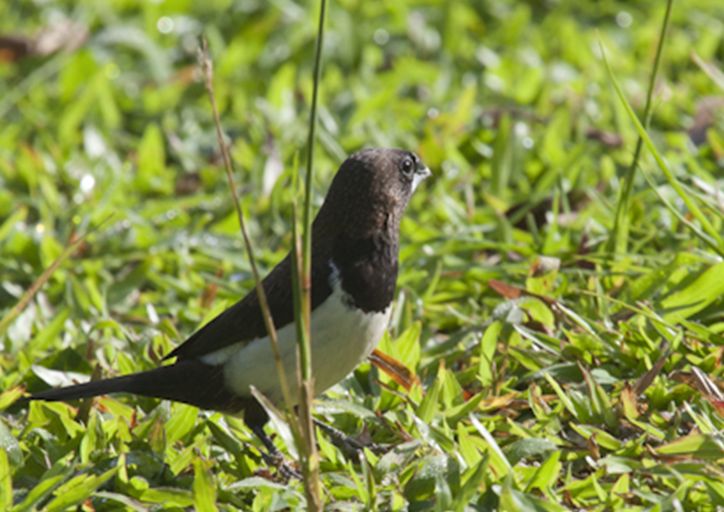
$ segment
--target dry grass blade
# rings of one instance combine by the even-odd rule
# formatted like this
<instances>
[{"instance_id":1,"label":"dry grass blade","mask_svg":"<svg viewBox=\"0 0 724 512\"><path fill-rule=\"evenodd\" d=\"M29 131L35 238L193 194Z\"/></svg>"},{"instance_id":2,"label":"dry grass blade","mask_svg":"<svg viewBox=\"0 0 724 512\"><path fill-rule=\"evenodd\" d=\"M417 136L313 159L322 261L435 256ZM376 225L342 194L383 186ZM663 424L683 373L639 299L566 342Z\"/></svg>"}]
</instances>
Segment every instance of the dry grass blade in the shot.
<instances>
[{"instance_id":1,"label":"dry grass blade","mask_svg":"<svg viewBox=\"0 0 724 512\"><path fill-rule=\"evenodd\" d=\"M717 385L715 383L706 373L694 365L692 368L692 372L695 378L696 387L704 394L710 396L719 401L724 401L724 396Z\"/></svg>"},{"instance_id":2,"label":"dry grass blade","mask_svg":"<svg viewBox=\"0 0 724 512\"><path fill-rule=\"evenodd\" d=\"M724 416L724 396L718 384L702 370L696 366L692 366L691 372L677 371L672 374L671 378L676 381L685 383L693 388L697 389L707 401L709 401L719 414Z\"/></svg>"},{"instance_id":3,"label":"dry grass blade","mask_svg":"<svg viewBox=\"0 0 724 512\"><path fill-rule=\"evenodd\" d=\"M718 87L724 90L724 74L715 64L707 62L699 56L696 52L692 52L691 56L693 61L697 64L702 71L710 77L713 82L717 84Z\"/></svg>"},{"instance_id":4,"label":"dry grass blade","mask_svg":"<svg viewBox=\"0 0 724 512\"><path fill-rule=\"evenodd\" d=\"M490 279L487 284L495 291L503 297L510 300L517 299L524 295L524 291L522 289L495 279Z\"/></svg>"},{"instance_id":5,"label":"dry grass blade","mask_svg":"<svg viewBox=\"0 0 724 512\"><path fill-rule=\"evenodd\" d=\"M274 355L275 362L288 415L292 408L292 400L279 349L277 335L273 320L254 255L253 247L247 231L243 214L233 178L233 170L228 148L224 142L223 132L213 87L213 67L206 40L202 38L199 53L199 61L203 73L204 81L211 105L216 131L217 138L222 155L227 179L232 196L247 254L249 259L262 313Z\"/></svg>"},{"instance_id":6,"label":"dry grass blade","mask_svg":"<svg viewBox=\"0 0 724 512\"><path fill-rule=\"evenodd\" d=\"M419 378L408 368L398 360L376 349L368 356L371 363L389 376L402 387L409 391L415 385L421 385Z\"/></svg>"},{"instance_id":7,"label":"dry grass blade","mask_svg":"<svg viewBox=\"0 0 724 512\"><path fill-rule=\"evenodd\" d=\"M669 346L663 346L663 354L650 369L638 379L634 387L634 393L638 395L642 394L651 384L657 375L659 375L670 354Z\"/></svg>"},{"instance_id":8,"label":"dry grass blade","mask_svg":"<svg viewBox=\"0 0 724 512\"><path fill-rule=\"evenodd\" d=\"M532 292L520 287L514 286L495 279L490 279L487 284L495 291L503 297L509 300L513 300L518 299L524 296L532 297L542 301L547 304L552 306L558 304L558 301L547 296Z\"/></svg>"},{"instance_id":9,"label":"dry grass blade","mask_svg":"<svg viewBox=\"0 0 724 512\"><path fill-rule=\"evenodd\" d=\"M96 231L112 217L108 216L100 222L97 226L93 227L83 234L74 238L72 236L68 246L63 251L41 274L25 292L17 303L0 321L0 337L4 334L6 330L13 321L25 308L36 294L49 279L58 268L77 248L89 235Z\"/></svg>"}]
</instances>

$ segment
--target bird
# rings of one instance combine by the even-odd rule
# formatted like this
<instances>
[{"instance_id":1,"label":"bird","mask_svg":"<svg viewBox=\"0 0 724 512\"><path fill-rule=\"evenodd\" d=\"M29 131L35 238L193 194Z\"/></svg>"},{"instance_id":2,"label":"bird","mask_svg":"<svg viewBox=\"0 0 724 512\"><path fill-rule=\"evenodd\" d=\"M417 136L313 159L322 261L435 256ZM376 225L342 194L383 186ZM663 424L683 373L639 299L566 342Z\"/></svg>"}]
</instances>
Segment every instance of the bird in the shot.
<instances>
[{"instance_id":1,"label":"bird","mask_svg":"<svg viewBox=\"0 0 724 512\"><path fill-rule=\"evenodd\" d=\"M311 259L311 308L310 321L312 372L316 393L320 393L342 380L371 353L387 327L397 280L400 222L413 192L431 173L414 152L400 149L368 148L353 153L344 161L333 178L323 202L312 224ZM257 292L252 289L247 295L214 318L164 357L174 361L151 370L32 393L27 400L67 401L115 393L127 393L191 404L200 408L241 416L270 452L279 453L263 430L269 416L251 392L252 385L273 403L281 405L283 396ZM292 256L291 251L271 271L262 282L277 335L282 364L286 375L295 375L297 351L293 303ZM288 378L291 397L298 398L297 379Z\"/></svg>"}]
</instances>

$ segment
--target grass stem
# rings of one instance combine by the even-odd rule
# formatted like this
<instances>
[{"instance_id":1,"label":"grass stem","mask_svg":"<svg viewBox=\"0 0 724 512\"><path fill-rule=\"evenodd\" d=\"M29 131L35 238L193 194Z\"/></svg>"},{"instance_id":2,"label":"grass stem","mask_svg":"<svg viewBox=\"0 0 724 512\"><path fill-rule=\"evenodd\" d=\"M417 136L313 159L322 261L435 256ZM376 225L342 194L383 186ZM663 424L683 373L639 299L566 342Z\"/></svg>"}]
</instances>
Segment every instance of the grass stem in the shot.
<instances>
[{"instance_id":1,"label":"grass stem","mask_svg":"<svg viewBox=\"0 0 724 512\"><path fill-rule=\"evenodd\" d=\"M206 39L202 37L199 58L205 85L209 98L215 125L217 138L222 156L229 188L231 192L246 251L249 259L256 290L266 329L268 333L280 382L287 413L287 419L290 419L293 401L291 395L286 374L283 367L276 330L256 262L253 247L246 226L243 213L233 178L233 168L228 148L224 140L222 128L213 86L213 64L209 54ZM296 425L290 421L293 433Z\"/></svg>"},{"instance_id":2,"label":"grass stem","mask_svg":"<svg viewBox=\"0 0 724 512\"><path fill-rule=\"evenodd\" d=\"M320 81L326 7L326 0L320 0L320 7L315 52L312 96L307 145L307 156L304 189L303 220L302 224L301 243L299 245L299 233L295 231L295 266L297 267L298 307L296 311L299 350L300 406L299 414L302 433L306 446L304 452L307 457L303 461L303 470L308 510L322 510L319 464L311 412L314 395L314 381L312 373L311 334L311 270L312 218L311 197L319 85ZM300 245L302 254L300 259L299 254Z\"/></svg>"},{"instance_id":3,"label":"grass stem","mask_svg":"<svg viewBox=\"0 0 724 512\"><path fill-rule=\"evenodd\" d=\"M633 184L643 144L643 138L639 135L631 163L624 178L622 191L617 204L615 216L612 241L614 254L618 256L627 252L629 229L629 211ZM665 12L657 46L652 71L649 80L643 116L644 122L644 127L648 128L652 111L651 105L657 76L661 60L663 47L669 22L673 0L667 0Z\"/></svg>"}]
</instances>

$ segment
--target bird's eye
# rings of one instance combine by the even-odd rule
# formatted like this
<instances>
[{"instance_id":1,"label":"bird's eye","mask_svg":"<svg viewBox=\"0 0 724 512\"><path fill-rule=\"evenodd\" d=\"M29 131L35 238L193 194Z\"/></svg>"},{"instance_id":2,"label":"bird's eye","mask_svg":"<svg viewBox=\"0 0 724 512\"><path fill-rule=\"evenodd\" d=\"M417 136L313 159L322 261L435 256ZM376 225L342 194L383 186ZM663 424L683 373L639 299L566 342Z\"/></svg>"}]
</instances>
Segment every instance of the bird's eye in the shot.
<instances>
[{"instance_id":1,"label":"bird's eye","mask_svg":"<svg viewBox=\"0 0 724 512\"><path fill-rule=\"evenodd\" d=\"M406 176L408 176L412 175L415 166L413 161L411 158L407 157L401 163L401 169L402 173Z\"/></svg>"}]
</instances>

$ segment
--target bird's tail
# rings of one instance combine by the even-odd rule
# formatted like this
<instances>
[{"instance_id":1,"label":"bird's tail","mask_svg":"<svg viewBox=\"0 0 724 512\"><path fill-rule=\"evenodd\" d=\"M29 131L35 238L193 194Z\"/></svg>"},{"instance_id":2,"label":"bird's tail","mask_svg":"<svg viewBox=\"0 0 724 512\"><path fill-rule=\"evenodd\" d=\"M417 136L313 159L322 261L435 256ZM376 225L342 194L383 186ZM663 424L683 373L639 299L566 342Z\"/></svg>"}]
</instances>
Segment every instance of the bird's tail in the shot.
<instances>
[{"instance_id":1,"label":"bird's tail","mask_svg":"<svg viewBox=\"0 0 724 512\"><path fill-rule=\"evenodd\" d=\"M240 402L240 397L234 396L224 384L222 367L209 365L195 360L184 360L174 364L138 373L65 387L51 389L34 393L29 398L30 400L67 401L114 393L128 393L183 402L203 408L234 412L244 408L245 404Z\"/></svg>"},{"instance_id":2,"label":"bird's tail","mask_svg":"<svg viewBox=\"0 0 724 512\"><path fill-rule=\"evenodd\" d=\"M138 388L147 388L140 384L147 379L145 374L150 372L143 372L114 378L90 382L58 388L54 388L34 393L28 398L32 400L59 401L66 401L92 397L102 395L121 392L126 392L140 394L145 394L138 392ZM152 373L157 370L151 370Z\"/></svg>"}]
</instances>

